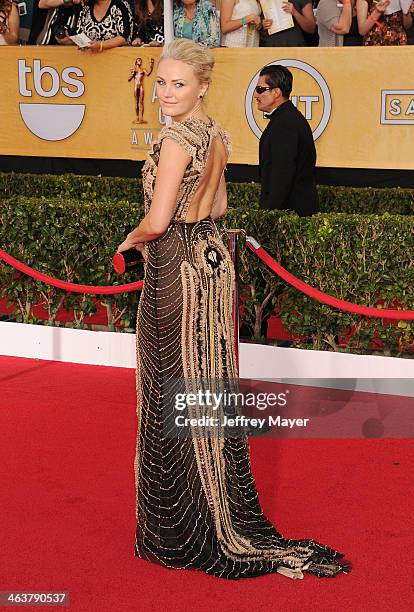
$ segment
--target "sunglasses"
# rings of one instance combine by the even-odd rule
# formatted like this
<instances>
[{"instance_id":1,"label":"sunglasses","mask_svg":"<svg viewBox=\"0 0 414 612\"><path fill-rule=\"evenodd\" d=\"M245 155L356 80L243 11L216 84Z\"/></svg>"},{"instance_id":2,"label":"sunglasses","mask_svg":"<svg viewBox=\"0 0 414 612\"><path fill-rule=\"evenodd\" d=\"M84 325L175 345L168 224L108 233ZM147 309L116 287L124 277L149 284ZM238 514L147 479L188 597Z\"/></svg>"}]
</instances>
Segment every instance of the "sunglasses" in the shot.
<instances>
[{"instance_id":1,"label":"sunglasses","mask_svg":"<svg viewBox=\"0 0 414 612\"><path fill-rule=\"evenodd\" d=\"M266 91L270 90L275 89L275 87L263 86L257 86L256 85L255 90L260 96L264 91Z\"/></svg>"}]
</instances>

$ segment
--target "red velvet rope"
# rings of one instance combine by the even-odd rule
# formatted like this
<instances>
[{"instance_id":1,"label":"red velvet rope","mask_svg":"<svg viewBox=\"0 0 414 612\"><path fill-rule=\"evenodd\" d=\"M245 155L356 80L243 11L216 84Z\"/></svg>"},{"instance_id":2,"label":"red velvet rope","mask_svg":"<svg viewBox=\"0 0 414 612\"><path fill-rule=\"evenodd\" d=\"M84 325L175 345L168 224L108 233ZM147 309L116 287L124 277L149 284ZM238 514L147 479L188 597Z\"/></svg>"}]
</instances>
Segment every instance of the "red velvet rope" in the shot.
<instances>
[{"instance_id":1,"label":"red velvet rope","mask_svg":"<svg viewBox=\"0 0 414 612\"><path fill-rule=\"evenodd\" d=\"M284 280L313 299L332 307L356 314L380 318L398 320L414 320L414 311L404 311L360 306L326 294L314 288L287 271L266 252L252 237L248 236L246 242L249 248L273 271ZM117 294L142 289L144 280L118 286L93 286L76 284L54 278L29 267L0 249L0 258L18 270L36 279L62 289L77 293L100 294Z\"/></svg>"},{"instance_id":2,"label":"red velvet rope","mask_svg":"<svg viewBox=\"0 0 414 612\"><path fill-rule=\"evenodd\" d=\"M9 255L0 249L0 258L13 267L31 277L61 289L76 293L108 295L129 292L143 288L144 280L117 286L93 286L77 284L57 279L35 270Z\"/></svg>"},{"instance_id":3,"label":"red velvet rope","mask_svg":"<svg viewBox=\"0 0 414 612\"><path fill-rule=\"evenodd\" d=\"M360 306L328 295L312 287L289 272L271 257L265 250L254 238L247 236L246 242L248 246L262 261L268 265L270 269L291 285L310 297L322 303L344 311L367 316L387 319L400 320L414 320L414 311L395 310Z\"/></svg>"}]
</instances>

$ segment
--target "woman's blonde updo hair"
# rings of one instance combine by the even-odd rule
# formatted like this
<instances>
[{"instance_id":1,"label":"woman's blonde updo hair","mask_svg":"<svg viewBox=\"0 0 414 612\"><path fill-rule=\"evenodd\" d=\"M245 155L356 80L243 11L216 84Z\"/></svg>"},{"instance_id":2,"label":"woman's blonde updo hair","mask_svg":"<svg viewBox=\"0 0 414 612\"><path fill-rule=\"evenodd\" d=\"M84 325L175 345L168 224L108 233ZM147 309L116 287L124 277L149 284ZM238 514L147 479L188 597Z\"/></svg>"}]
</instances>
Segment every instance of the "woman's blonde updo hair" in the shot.
<instances>
[{"instance_id":1,"label":"woman's blonde updo hair","mask_svg":"<svg viewBox=\"0 0 414 612\"><path fill-rule=\"evenodd\" d=\"M163 52L160 59L172 59L184 62L192 67L198 79L201 84L210 84L212 71L214 66L214 57L212 51L208 48L200 45L190 40L182 38L183 39L176 39L172 42L164 46Z\"/></svg>"}]
</instances>

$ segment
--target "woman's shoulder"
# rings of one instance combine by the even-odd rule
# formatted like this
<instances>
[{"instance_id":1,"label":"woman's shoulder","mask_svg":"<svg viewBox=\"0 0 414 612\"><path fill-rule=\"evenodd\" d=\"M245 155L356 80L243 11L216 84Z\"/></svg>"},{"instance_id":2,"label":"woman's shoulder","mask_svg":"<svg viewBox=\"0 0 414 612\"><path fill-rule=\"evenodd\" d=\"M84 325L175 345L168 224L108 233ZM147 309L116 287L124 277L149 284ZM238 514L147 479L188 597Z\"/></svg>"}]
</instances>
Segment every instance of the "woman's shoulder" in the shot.
<instances>
[{"instance_id":1,"label":"woman's shoulder","mask_svg":"<svg viewBox=\"0 0 414 612\"><path fill-rule=\"evenodd\" d=\"M220 134L227 151L229 157L230 156L232 147L231 141L231 137L228 131L222 127L219 123L214 120L213 118L209 117L209 121L207 123L197 118L189 118L185 121L195 135L205 143L208 147L209 137L204 138L204 132L208 134L212 129L213 135Z\"/></svg>"},{"instance_id":2,"label":"woman's shoulder","mask_svg":"<svg viewBox=\"0 0 414 612\"><path fill-rule=\"evenodd\" d=\"M196 144L198 140L197 135L198 137L197 131L193 129L192 123L186 120L181 122L176 121L162 128L159 135L159 141L167 137L174 139L185 140L192 144Z\"/></svg>"},{"instance_id":3,"label":"woman's shoulder","mask_svg":"<svg viewBox=\"0 0 414 612\"><path fill-rule=\"evenodd\" d=\"M201 170L199 150L202 145L202 141L200 132L194 129L194 127L191 122L185 121L181 122L174 122L170 125L164 127L160 132L157 142L159 148L165 138L169 138L178 144L191 156L196 168L199 164Z\"/></svg>"},{"instance_id":4,"label":"woman's shoulder","mask_svg":"<svg viewBox=\"0 0 414 612\"><path fill-rule=\"evenodd\" d=\"M196 117L190 117L181 122L174 122L170 125L163 128L160 133L158 139L159 145L164 138L170 138L182 146L189 154L193 159L196 166L200 162L200 170L202 165L201 160L203 156L202 151L207 150L210 140L210 130L221 135L229 157L231 153L231 138L229 133L220 125L215 120L210 118L208 123Z\"/></svg>"}]
</instances>

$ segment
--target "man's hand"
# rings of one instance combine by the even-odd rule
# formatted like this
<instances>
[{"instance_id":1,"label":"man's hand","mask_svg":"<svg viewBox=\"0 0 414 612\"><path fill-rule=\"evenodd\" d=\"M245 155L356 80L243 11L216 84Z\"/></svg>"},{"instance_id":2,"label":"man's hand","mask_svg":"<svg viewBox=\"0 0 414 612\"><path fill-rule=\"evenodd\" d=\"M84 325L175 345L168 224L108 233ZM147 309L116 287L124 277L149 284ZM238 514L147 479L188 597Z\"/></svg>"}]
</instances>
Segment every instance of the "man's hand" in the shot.
<instances>
[{"instance_id":1,"label":"man's hand","mask_svg":"<svg viewBox=\"0 0 414 612\"><path fill-rule=\"evenodd\" d=\"M273 22L273 20L271 19L264 19L262 22L262 24L263 28L267 30L268 29L272 26Z\"/></svg>"}]
</instances>

